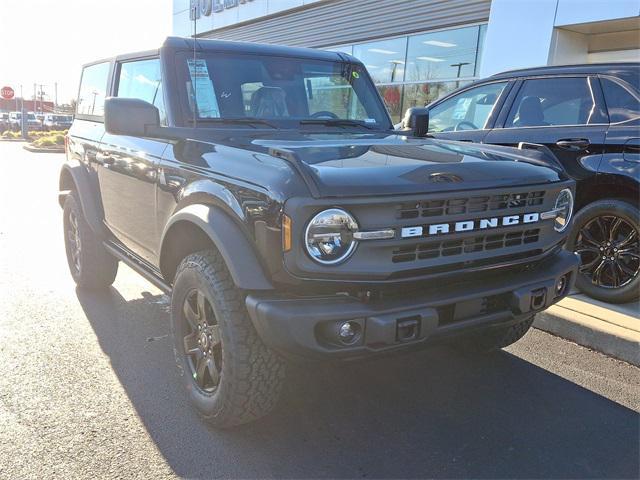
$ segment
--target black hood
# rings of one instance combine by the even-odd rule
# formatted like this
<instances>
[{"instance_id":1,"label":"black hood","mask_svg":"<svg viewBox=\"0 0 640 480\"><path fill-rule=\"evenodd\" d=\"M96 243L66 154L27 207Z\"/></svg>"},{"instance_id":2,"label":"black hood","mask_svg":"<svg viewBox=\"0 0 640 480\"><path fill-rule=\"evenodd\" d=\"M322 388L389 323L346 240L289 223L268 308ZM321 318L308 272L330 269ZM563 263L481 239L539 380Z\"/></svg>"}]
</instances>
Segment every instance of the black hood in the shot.
<instances>
[{"instance_id":1,"label":"black hood","mask_svg":"<svg viewBox=\"0 0 640 480\"><path fill-rule=\"evenodd\" d=\"M465 190L550 183L567 179L559 166L539 152L529 150L525 151L509 148L430 139L417 139L396 135L383 136L307 135L295 140L267 138L251 140L253 147L262 147L268 149L269 153L299 163L308 174L308 180L313 182L320 196L340 197L345 196L411 194L424 192Z\"/></svg>"}]
</instances>

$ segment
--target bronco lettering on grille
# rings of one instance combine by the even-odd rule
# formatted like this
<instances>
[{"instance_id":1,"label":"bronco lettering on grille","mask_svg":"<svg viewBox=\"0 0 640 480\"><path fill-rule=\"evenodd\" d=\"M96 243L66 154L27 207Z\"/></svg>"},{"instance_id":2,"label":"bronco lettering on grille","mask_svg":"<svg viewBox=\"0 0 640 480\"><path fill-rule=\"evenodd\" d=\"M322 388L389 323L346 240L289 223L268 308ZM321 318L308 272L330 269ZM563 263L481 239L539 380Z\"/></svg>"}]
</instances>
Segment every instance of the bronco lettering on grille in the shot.
<instances>
[{"instance_id":1,"label":"bronco lettering on grille","mask_svg":"<svg viewBox=\"0 0 640 480\"><path fill-rule=\"evenodd\" d=\"M522 224L531 224L540 221L540 213L527 213L520 215L512 215L500 217L495 217L455 222L416 226L404 227L401 231L401 238L406 238L464 232L489 229L505 226L510 226Z\"/></svg>"}]
</instances>

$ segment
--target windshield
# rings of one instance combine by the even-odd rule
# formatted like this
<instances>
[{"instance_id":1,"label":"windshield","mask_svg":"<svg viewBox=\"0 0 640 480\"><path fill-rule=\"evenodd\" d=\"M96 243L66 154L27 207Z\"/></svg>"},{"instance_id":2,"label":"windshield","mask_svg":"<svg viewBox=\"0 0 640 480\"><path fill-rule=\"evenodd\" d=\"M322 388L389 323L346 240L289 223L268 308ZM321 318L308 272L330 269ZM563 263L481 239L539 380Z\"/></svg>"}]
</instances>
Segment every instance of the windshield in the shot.
<instances>
[{"instance_id":1,"label":"windshield","mask_svg":"<svg viewBox=\"0 0 640 480\"><path fill-rule=\"evenodd\" d=\"M311 124L360 125L367 128L386 129L391 128L390 120L369 77L363 67L355 64L298 58L249 55L243 54L228 55L216 53L209 56L201 56L195 60L187 55L182 56L185 106L188 121L196 117L202 123L223 122L227 120L256 119L281 128L298 128L302 125Z\"/></svg>"}]
</instances>

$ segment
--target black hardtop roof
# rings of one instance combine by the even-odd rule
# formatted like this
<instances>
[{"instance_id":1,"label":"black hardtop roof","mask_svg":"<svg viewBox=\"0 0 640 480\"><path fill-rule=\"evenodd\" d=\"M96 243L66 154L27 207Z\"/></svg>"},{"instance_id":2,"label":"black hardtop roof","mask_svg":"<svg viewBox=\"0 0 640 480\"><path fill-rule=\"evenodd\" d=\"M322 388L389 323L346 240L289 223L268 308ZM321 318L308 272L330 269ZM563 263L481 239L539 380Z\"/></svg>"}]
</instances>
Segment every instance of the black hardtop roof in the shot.
<instances>
[{"instance_id":1,"label":"black hardtop roof","mask_svg":"<svg viewBox=\"0 0 640 480\"><path fill-rule=\"evenodd\" d=\"M278 56L288 56L313 59L318 60L343 61L347 59L354 62L360 63L357 59L347 54L329 51L298 47L292 47L279 45L244 42L199 38L194 39L189 37L168 37L163 44L163 48L169 48L179 50L193 50L195 42L196 51L207 52L224 52Z\"/></svg>"},{"instance_id":2,"label":"black hardtop roof","mask_svg":"<svg viewBox=\"0 0 640 480\"><path fill-rule=\"evenodd\" d=\"M93 61L82 66L84 67L105 62L126 60L145 57L157 56L161 49L192 51L195 43L196 51L203 52L224 52L291 57L304 58L314 60L337 61L347 61L355 63L361 63L358 59L345 53L307 48L277 45L198 38L194 39L189 37L167 37L160 49L149 50L123 54L109 58Z\"/></svg>"},{"instance_id":3,"label":"black hardtop roof","mask_svg":"<svg viewBox=\"0 0 640 480\"><path fill-rule=\"evenodd\" d=\"M598 63L569 65L547 66L543 66L512 70L503 72L493 75L489 78L494 79L545 75L566 74L594 74L598 73L615 75L623 72L626 73L637 72L640 68L640 62L625 62L615 63Z\"/></svg>"}]
</instances>

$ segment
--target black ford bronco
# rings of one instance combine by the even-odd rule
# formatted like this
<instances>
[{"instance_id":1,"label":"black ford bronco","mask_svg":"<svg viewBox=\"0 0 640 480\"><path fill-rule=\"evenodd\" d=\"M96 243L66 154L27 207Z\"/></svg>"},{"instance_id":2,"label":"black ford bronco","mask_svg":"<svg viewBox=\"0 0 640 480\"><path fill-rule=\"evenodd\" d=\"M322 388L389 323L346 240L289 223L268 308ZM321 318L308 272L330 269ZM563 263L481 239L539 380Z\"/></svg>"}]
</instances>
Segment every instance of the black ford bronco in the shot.
<instances>
[{"instance_id":1,"label":"black ford bronco","mask_svg":"<svg viewBox=\"0 0 640 480\"><path fill-rule=\"evenodd\" d=\"M421 108L408 111L405 131L396 131L364 66L353 57L340 53L243 43L171 38L158 50L126 55L88 65L83 69L75 119L67 137L67 160L60 174L60 202L63 207L66 250L71 274L80 288L106 288L114 281L120 260L171 296L171 319L176 357L182 366L183 380L196 409L216 426L230 426L254 420L272 409L281 390L287 359L347 360L413 349L445 341L470 351L492 351L519 340L531 326L534 315L567 295L575 279L578 257L562 249L572 213L574 184L550 153L536 148L507 148L427 138L428 117Z\"/></svg>"}]
</instances>

